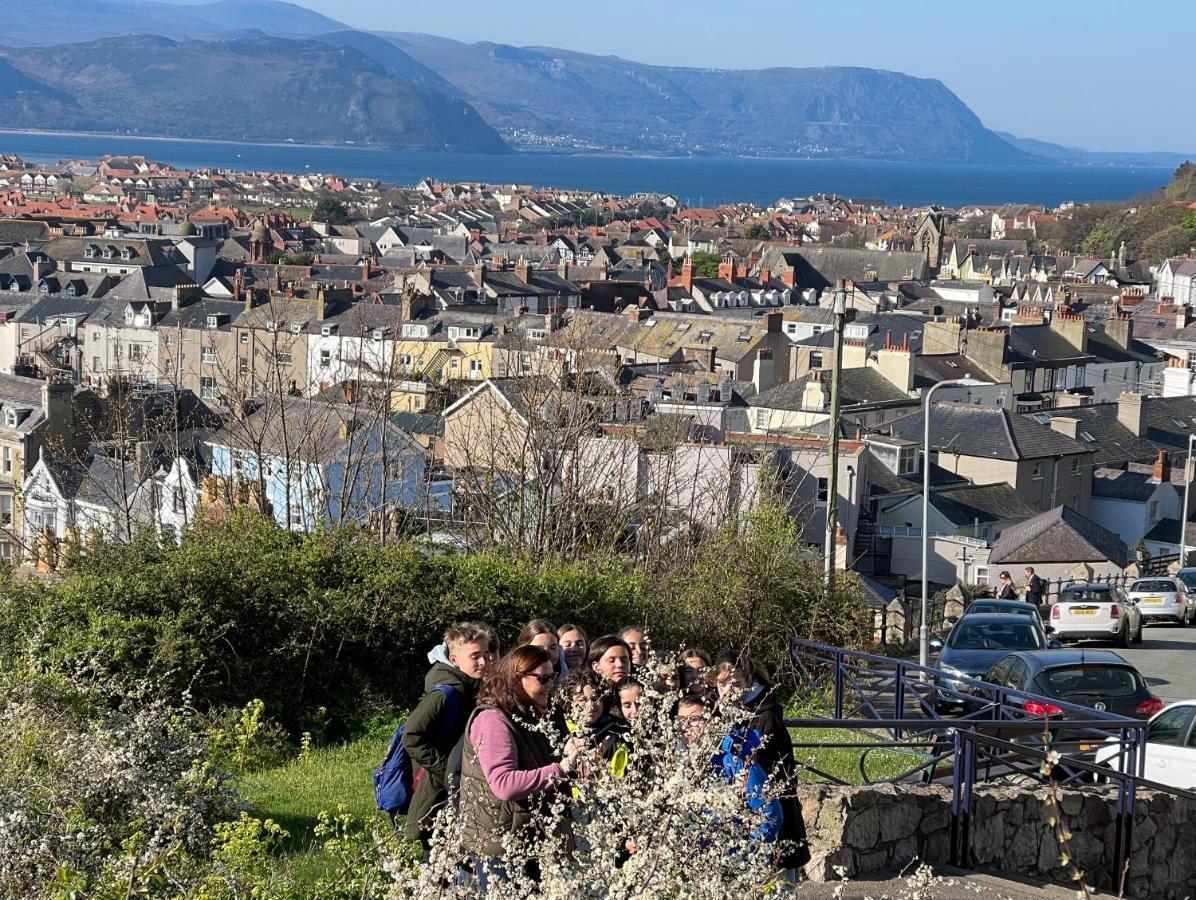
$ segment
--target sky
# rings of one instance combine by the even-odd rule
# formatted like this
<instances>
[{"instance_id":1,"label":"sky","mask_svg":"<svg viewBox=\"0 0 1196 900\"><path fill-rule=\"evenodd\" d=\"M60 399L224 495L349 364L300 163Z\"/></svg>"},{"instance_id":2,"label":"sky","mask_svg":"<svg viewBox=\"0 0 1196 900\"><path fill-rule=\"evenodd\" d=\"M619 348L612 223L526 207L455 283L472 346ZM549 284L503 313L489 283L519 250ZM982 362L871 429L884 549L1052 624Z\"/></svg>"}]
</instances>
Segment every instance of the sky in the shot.
<instances>
[{"instance_id":1,"label":"sky","mask_svg":"<svg viewBox=\"0 0 1196 900\"><path fill-rule=\"evenodd\" d=\"M612 0L595 3L551 3L544 0L453 0L447 4L398 0L292 0L359 29L424 32L462 40L559 47L657 64L728 68L838 65L873 66L941 80L972 108L990 128L1092 150L1196 152L1196 107L1187 60L1196 14L1194 0L1148 0L1132 4L1117 0L1008 0L981 5L937 0L687 0L677 3Z\"/></svg>"}]
</instances>

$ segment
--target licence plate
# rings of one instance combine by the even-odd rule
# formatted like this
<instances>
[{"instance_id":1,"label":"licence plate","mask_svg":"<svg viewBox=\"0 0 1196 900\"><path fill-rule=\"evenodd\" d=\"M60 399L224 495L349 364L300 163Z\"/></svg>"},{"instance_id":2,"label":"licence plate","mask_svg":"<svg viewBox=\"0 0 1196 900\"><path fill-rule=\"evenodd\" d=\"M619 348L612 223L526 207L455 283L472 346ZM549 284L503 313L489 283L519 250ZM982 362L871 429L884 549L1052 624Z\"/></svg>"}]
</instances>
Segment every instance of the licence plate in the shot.
<instances>
[{"instance_id":1,"label":"licence plate","mask_svg":"<svg viewBox=\"0 0 1196 900\"><path fill-rule=\"evenodd\" d=\"M1147 597L1142 599L1142 604L1148 604L1159 605L1163 603L1163 598L1159 597Z\"/></svg>"},{"instance_id":2,"label":"licence plate","mask_svg":"<svg viewBox=\"0 0 1196 900\"><path fill-rule=\"evenodd\" d=\"M1079 744L1079 751L1084 752L1089 751L1097 748L1101 745L1097 744Z\"/></svg>"},{"instance_id":3,"label":"licence plate","mask_svg":"<svg viewBox=\"0 0 1196 900\"><path fill-rule=\"evenodd\" d=\"M1096 610L1092 609L1073 609L1069 612L1074 616L1096 616Z\"/></svg>"}]
</instances>

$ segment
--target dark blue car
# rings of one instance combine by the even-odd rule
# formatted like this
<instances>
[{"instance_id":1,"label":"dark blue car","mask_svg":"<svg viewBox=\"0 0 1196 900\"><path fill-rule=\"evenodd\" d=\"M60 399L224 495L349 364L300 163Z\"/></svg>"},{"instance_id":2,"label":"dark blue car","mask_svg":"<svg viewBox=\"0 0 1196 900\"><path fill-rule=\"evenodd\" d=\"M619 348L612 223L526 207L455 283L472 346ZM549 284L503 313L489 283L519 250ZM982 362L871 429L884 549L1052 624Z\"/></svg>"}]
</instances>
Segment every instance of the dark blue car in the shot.
<instances>
[{"instance_id":1,"label":"dark blue car","mask_svg":"<svg viewBox=\"0 0 1196 900\"><path fill-rule=\"evenodd\" d=\"M959 679L966 678L982 680L994 663L1011 652L1043 650L1057 648L1059 643L1049 640L1038 617L1004 613L967 614L954 625L945 641L931 640L931 648L939 651L936 664L943 674L936 677L935 705L940 712L967 706L967 695L974 694L974 689Z\"/></svg>"}]
</instances>

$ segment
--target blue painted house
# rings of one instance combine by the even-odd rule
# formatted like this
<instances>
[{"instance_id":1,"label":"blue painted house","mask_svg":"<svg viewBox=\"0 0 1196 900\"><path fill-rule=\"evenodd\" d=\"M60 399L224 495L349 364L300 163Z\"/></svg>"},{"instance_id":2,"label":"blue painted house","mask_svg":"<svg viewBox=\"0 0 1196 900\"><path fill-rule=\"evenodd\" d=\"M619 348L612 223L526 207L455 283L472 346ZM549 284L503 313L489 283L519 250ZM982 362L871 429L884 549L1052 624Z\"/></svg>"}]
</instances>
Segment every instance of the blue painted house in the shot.
<instances>
[{"instance_id":1,"label":"blue painted house","mask_svg":"<svg viewBox=\"0 0 1196 900\"><path fill-rule=\"evenodd\" d=\"M212 473L232 486L243 484L264 494L268 511L282 528L309 532L325 525L365 521L373 514L400 508L423 510L427 505L426 452L409 433L375 411L322 398L272 397L254 401L243 416L233 418L208 440Z\"/></svg>"}]
</instances>

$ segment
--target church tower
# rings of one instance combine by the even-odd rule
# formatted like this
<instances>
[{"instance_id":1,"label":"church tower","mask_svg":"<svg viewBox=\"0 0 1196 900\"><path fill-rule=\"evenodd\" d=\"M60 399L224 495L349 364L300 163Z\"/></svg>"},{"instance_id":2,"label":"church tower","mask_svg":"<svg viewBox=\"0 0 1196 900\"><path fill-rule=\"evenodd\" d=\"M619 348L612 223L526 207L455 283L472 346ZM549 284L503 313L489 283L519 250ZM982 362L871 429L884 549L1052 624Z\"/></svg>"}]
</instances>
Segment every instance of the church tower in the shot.
<instances>
[{"instance_id":1,"label":"church tower","mask_svg":"<svg viewBox=\"0 0 1196 900\"><path fill-rule=\"evenodd\" d=\"M931 211L924 214L915 233L914 240L914 249L924 253L929 267L936 275L941 266L943 245L943 217L941 212Z\"/></svg>"}]
</instances>

